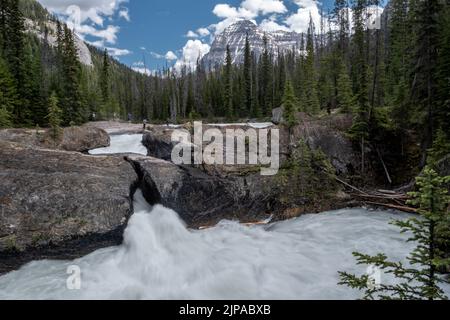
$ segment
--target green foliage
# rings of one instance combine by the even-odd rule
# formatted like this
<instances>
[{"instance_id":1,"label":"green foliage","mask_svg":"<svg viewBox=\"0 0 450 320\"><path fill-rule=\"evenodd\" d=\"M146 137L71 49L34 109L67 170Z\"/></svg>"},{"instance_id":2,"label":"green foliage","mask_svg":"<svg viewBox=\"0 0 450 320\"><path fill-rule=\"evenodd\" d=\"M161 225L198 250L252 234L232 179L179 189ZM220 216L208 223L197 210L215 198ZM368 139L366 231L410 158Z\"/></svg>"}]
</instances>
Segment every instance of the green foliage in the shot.
<instances>
[{"instance_id":1,"label":"green foliage","mask_svg":"<svg viewBox=\"0 0 450 320\"><path fill-rule=\"evenodd\" d=\"M388 284L373 285L367 275L359 277L345 272L340 272L341 280L340 284L364 291L364 299L371 299L422 300L436 300L447 299L439 285L448 281L438 273L439 269L450 267L450 260L443 248L448 248L450 241L450 215L449 210L450 198L444 183L450 182L450 177L441 177L428 166L416 180L418 191L410 194L413 198L409 203L416 206L421 217L415 217L405 221L397 221L393 223L401 228L401 232L411 234L409 242L415 242L417 246L408 258L409 266L399 262L390 262L384 253L376 256L371 256L359 253L354 253L359 265L370 265L378 267L387 275L393 276L398 283Z\"/></svg>"},{"instance_id":2,"label":"green foliage","mask_svg":"<svg viewBox=\"0 0 450 320\"><path fill-rule=\"evenodd\" d=\"M280 186L280 202L290 204L307 199L313 203L318 200L325 198L330 194L335 192L337 188L335 179L335 171L329 160L321 150L312 150L304 140L300 140L292 151L289 161L286 164L280 171L279 180Z\"/></svg>"},{"instance_id":3,"label":"green foliage","mask_svg":"<svg viewBox=\"0 0 450 320\"><path fill-rule=\"evenodd\" d=\"M341 112L346 113L351 113L356 111L356 101L355 97L353 93L351 80L345 65L341 65L341 71L338 78L338 84L337 88L338 96L337 94L338 105L341 109Z\"/></svg>"},{"instance_id":4,"label":"green foliage","mask_svg":"<svg viewBox=\"0 0 450 320\"><path fill-rule=\"evenodd\" d=\"M431 165L435 164L446 156L450 155L450 142L444 130L440 129L437 132L432 148L429 151L428 163Z\"/></svg>"},{"instance_id":5,"label":"green foliage","mask_svg":"<svg viewBox=\"0 0 450 320\"><path fill-rule=\"evenodd\" d=\"M14 110L14 107L17 102L17 97L14 84L14 81L11 76L7 69L6 65L0 57L0 128L3 128L12 126L12 118L11 111Z\"/></svg>"},{"instance_id":6,"label":"green foliage","mask_svg":"<svg viewBox=\"0 0 450 320\"><path fill-rule=\"evenodd\" d=\"M49 100L48 114L47 117L50 127L50 136L56 146L57 142L61 135L62 131L61 126L60 128L62 121L61 117L62 115L62 110L59 108L58 103L58 97L57 97L55 92L53 92L50 97Z\"/></svg>"},{"instance_id":7,"label":"green foliage","mask_svg":"<svg viewBox=\"0 0 450 320\"><path fill-rule=\"evenodd\" d=\"M225 95L226 115L228 119L232 120L234 117L233 94L232 64L232 60L229 46L227 46L226 55L226 61L224 73L225 81Z\"/></svg>"},{"instance_id":8,"label":"green foliage","mask_svg":"<svg viewBox=\"0 0 450 320\"><path fill-rule=\"evenodd\" d=\"M295 114L298 107L298 103L294 93L294 89L291 82L288 80L285 87L285 90L283 98L283 103L284 115L283 113L284 120L289 129L297 125L297 122Z\"/></svg>"},{"instance_id":9,"label":"green foliage","mask_svg":"<svg viewBox=\"0 0 450 320\"><path fill-rule=\"evenodd\" d=\"M5 107L1 106L0 107L0 128L7 128L12 126L11 115L10 113ZM1 98L1 93L0 95L0 100Z\"/></svg>"}]
</instances>

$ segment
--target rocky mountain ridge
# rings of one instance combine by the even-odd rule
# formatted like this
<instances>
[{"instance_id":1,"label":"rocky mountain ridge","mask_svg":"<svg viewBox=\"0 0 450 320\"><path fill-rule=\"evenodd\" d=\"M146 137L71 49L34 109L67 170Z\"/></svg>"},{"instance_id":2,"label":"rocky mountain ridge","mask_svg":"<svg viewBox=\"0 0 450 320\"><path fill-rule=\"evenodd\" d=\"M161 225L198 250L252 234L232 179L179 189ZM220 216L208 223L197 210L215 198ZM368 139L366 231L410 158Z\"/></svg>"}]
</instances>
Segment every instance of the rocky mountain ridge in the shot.
<instances>
[{"instance_id":1,"label":"rocky mountain ridge","mask_svg":"<svg viewBox=\"0 0 450 320\"><path fill-rule=\"evenodd\" d=\"M283 52L289 50L296 50L300 51L302 39L303 35L295 32L278 31L272 32L268 32L264 31L254 23L248 20L241 20L231 25L215 38L209 53L203 57L202 62L207 67L213 67L221 65L225 62L227 44L230 48L233 63L242 63L244 59L246 37L248 36L251 49L257 58L264 52L264 37L266 37L269 51L276 57L279 52Z\"/></svg>"}]
</instances>

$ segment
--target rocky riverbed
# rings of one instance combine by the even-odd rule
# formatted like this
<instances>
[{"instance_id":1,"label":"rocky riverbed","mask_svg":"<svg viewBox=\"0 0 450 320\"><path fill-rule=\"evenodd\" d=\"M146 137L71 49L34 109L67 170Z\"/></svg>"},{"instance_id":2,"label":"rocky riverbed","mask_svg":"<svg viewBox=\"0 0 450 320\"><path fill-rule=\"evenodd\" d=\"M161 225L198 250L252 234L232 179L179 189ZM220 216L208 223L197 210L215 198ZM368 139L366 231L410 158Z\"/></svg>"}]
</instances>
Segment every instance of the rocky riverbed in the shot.
<instances>
[{"instance_id":1,"label":"rocky riverbed","mask_svg":"<svg viewBox=\"0 0 450 320\"><path fill-rule=\"evenodd\" d=\"M271 218L278 220L295 217L303 213L319 212L355 205L330 176L321 174L305 177L300 174L294 186L290 168L283 168L280 175L272 177L260 176L259 171L246 168L231 169L220 167L194 166L190 167L174 165L161 155L170 151L170 144L164 153L160 147L178 126L150 126L144 134L141 125L100 122L64 130L63 137L56 143L51 143L45 130L0 130L0 203L1 207L0 226L0 273L10 271L31 260L76 258L103 247L122 243L123 231L132 212L133 193L139 188L149 204L161 204L176 211L188 226L196 227L213 225L224 219L252 222ZM346 174L358 160L351 154L351 145L336 127L346 125L346 119L341 119L331 126L325 122L315 122L300 114L302 122L289 134L281 127L282 158L286 161L289 143L301 140L306 141L311 147L324 153L338 174ZM142 137L144 146L136 142L140 151L135 154L129 153L137 149L127 142L128 150L116 146L116 139L133 136ZM213 125L221 130L226 130L227 126ZM97 155L86 154L94 148ZM299 188L301 193L291 192Z\"/></svg>"}]
</instances>

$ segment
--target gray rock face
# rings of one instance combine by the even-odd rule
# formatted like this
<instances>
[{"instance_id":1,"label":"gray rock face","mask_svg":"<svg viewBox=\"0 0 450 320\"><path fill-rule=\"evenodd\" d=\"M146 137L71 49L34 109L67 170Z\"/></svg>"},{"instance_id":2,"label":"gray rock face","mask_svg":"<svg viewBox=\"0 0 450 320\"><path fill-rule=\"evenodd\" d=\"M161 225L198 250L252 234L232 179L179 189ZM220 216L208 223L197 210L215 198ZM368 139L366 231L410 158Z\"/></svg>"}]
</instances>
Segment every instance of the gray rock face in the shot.
<instances>
[{"instance_id":1,"label":"gray rock face","mask_svg":"<svg viewBox=\"0 0 450 320\"><path fill-rule=\"evenodd\" d=\"M262 30L252 22L247 20L241 20L230 26L221 34L216 36L209 53L203 57L202 62L207 67L213 67L224 64L226 56L226 50L227 44L230 48L233 63L242 63L244 59L245 45L245 41L248 34L250 46L256 57L260 56L264 49L264 35L266 35L268 48L275 58L278 56L278 52L300 48L301 39L302 35L294 32L277 31L275 32L266 32Z\"/></svg>"},{"instance_id":2,"label":"gray rock face","mask_svg":"<svg viewBox=\"0 0 450 320\"><path fill-rule=\"evenodd\" d=\"M66 151L70 151L87 152L87 151L99 148L108 147L110 144L110 137L104 130L92 127L86 126L81 127L75 127L65 128L64 131L62 141L59 147Z\"/></svg>"},{"instance_id":3,"label":"gray rock face","mask_svg":"<svg viewBox=\"0 0 450 320\"><path fill-rule=\"evenodd\" d=\"M171 160L172 149L176 146L176 143L173 143L171 137L173 130L167 130L148 132L143 136L142 144L146 147L148 152L148 156L169 161Z\"/></svg>"},{"instance_id":4,"label":"gray rock face","mask_svg":"<svg viewBox=\"0 0 450 320\"><path fill-rule=\"evenodd\" d=\"M130 200L130 187L137 177L128 163L119 157L94 157L76 153L38 149L0 141L0 273L13 269L30 260L46 258L56 258L61 259L78 257L102 247L119 244L122 240L122 232L132 211L132 204Z\"/></svg>"},{"instance_id":5,"label":"gray rock face","mask_svg":"<svg viewBox=\"0 0 450 320\"><path fill-rule=\"evenodd\" d=\"M12 129L0 130L0 141L6 141L13 142L32 147L37 147L53 149L58 149L66 151L83 152L99 148L110 146L110 137L104 130L89 126L84 126L82 127L74 127L64 128L62 136L56 144L50 137L48 130L39 130L39 131L27 129Z\"/></svg>"},{"instance_id":6,"label":"gray rock face","mask_svg":"<svg viewBox=\"0 0 450 320\"><path fill-rule=\"evenodd\" d=\"M322 150L326 156L330 159L331 163L335 168L338 175L345 175L353 172L359 165L358 155L356 155L351 141L343 135L343 131L333 128L333 126L341 126L340 120L339 116L330 121L317 121L309 120L305 114L299 114L300 119L300 124L293 128L293 143L297 143L300 138L305 141L312 150Z\"/></svg>"},{"instance_id":7,"label":"gray rock face","mask_svg":"<svg viewBox=\"0 0 450 320\"><path fill-rule=\"evenodd\" d=\"M145 157L130 156L126 158L134 168L138 176L138 182L135 186L141 189L146 200L152 205L161 204L176 211L189 226L196 227L215 223L223 219L237 219L244 222L262 218L267 218L269 213L266 200L275 194L265 193L266 189L261 187L265 178L256 175L252 178L224 178L214 175L209 175L199 169L188 167L180 167L163 160ZM250 182L255 180L259 182Z\"/></svg>"},{"instance_id":8,"label":"gray rock face","mask_svg":"<svg viewBox=\"0 0 450 320\"><path fill-rule=\"evenodd\" d=\"M277 125L281 124L284 120L283 115L284 111L283 107L278 107L280 108L273 109L272 114L272 122Z\"/></svg>"}]
</instances>

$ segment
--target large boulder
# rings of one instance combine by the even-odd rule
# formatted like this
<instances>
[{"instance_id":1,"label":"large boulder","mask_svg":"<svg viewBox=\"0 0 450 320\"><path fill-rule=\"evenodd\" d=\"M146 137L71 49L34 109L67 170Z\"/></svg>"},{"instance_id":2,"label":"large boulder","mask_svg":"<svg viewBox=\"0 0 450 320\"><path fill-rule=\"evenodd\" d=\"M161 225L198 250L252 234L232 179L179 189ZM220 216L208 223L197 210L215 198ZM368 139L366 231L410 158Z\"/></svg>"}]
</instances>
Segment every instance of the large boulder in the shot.
<instances>
[{"instance_id":1,"label":"large boulder","mask_svg":"<svg viewBox=\"0 0 450 320\"><path fill-rule=\"evenodd\" d=\"M284 108L282 107L277 108L273 109L272 114L272 122L277 125L281 124L284 120L283 116L284 114Z\"/></svg>"},{"instance_id":2,"label":"large boulder","mask_svg":"<svg viewBox=\"0 0 450 320\"><path fill-rule=\"evenodd\" d=\"M87 152L94 149L106 147L110 146L110 138L106 131L98 128L87 126L81 127L73 127L65 128L63 134L62 140L59 146L59 148L66 151L70 151Z\"/></svg>"},{"instance_id":3,"label":"large boulder","mask_svg":"<svg viewBox=\"0 0 450 320\"><path fill-rule=\"evenodd\" d=\"M136 187L141 189L146 200L152 205L161 204L176 211L189 226L194 227L213 224L223 219L235 219L245 222L266 218L271 213L267 204L276 193L271 191L263 185L270 186L262 181L266 177L254 176L260 182L256 183L244 177L225 178L215 175L210 175L199 169L191 167L181 167L167 161L148 157L142 157L133 155L126 158L135 170L138 176Z\"/></svg>"},{"instance_id":4,"label":"large boulder","mask_svg":"<svg viewBox=\"0 0 450 320\"><path fill-rule=\"evenodd\" d=\"M172 142L172 137L173 129L162 129L160 130L155 130L145 133L143 136L142 144L146 147L148 152L148 156L168 161L170 161L172 156L172 151L176 144L177 143Z\"/></svg>"},{"instance_id":5,"label":"large boulder","mask_svg":"<svg viewBox=\"0 0 450 320\"><path fill-rule=\"evenodd\" d=\"M92 126L84 126L80 127L72 127L64 128L60 137L56 142L52 139L48 130L46 129L12 129L0 130L0 141L6 141L13 142L32 147L36 147L69 151L82 152L87 152L94 149L106 147L110 146L110 138L106 131Z\"/></svg>"},{"instance_id":6,"label":"large boulder","mask_svg":"<svg viewBox=\"0 0 450 320\"><path fill-rule=\"evenodd\" d=\"M93 157L79 153L41 149L0 141L0 274L31 260L46 258L56 258L61 259L78 257L100 248L121 243L123 230L132 211L132 203L130 199L130 187L136 178L132 167L120 157Z\"/></svg>"}]
</instances>

